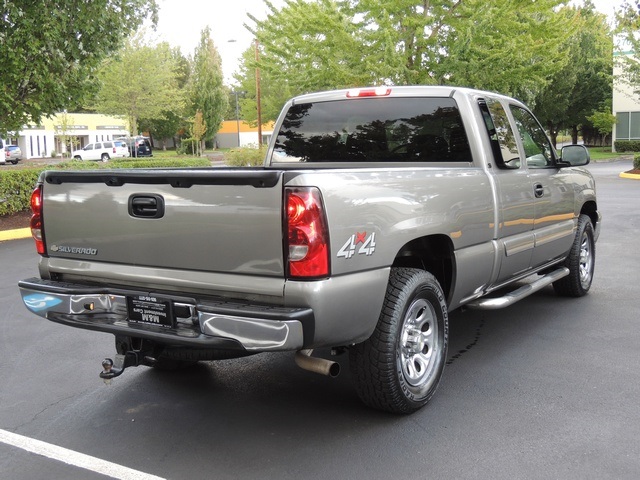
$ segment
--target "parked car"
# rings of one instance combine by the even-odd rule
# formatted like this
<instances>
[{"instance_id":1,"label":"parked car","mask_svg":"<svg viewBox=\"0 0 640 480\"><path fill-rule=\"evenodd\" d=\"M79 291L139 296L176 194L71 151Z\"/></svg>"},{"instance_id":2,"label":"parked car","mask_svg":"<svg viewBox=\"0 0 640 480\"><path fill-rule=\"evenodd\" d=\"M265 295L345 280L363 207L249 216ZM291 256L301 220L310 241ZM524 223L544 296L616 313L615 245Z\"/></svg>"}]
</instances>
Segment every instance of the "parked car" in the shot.
<instances>
[{"instance_id":1,"label":"parked car","mask_svg":"<svg viewBox=\"0 0 640 480\"><path fill-rule=\"evenodd\" d=\"M128 150L125 145L122 145L122 142L110 141L98 142L89 144L80 150L76 150L72 152L72 158L80 160L100 160L104 162L108 161L110 158L125 157L129 157Z\"/></svg>"},{"instance_id":2,"label":"parked car","mask_svg":"<svg viewBox=\"0 0 640 480\"><path fill-rule=\"evenodd\" d=\"M22 160L22 152L20 148L16 145L5 145L5 158L6 162L9 162L15 165L18 161Z\"/></svg>"},{"instance_id":3,"label":"parked car","mask_svg":"<svg viewBox=\"0 0 640 480\"><path fill-rule=\"evenodd\" d=\"M134 137L120 137L114 140L125 142L128 147L129 152L129 156L134 157L148 157L153 156L151 143L148 137L142 136L136 136Z\"/></svg>"},{"instance_id":4,"label":"parked car","mask_svg":"<svg viewBox=\"0 0 640 480\"><path fill-rule=\"evenodd\" d=\"M0 164L4 164L6 163L5 150L5 146L4 141L0 136Z\"/></svg>"},{"instance_id":5,"label":"parked car","mask_svg":"<svg viewBox=\"0 0 640 480\"><path fill-rule=\"evenodd\" d=\"M131 157L148 157L153 156L152 151L152 146L149 138L144 136L136 136L134 137L124 137L117 139L126 142Z\"/></svg>"},{"instance_id":6,"label":"parked car","mask_svg":"<svg viewBox=\"0 0 640 480\"><path fill-rule=\"evenodd\" d=\"M115 149L117 158L118 157L129 157L129 150L127 144L123 141L118 140L114 140L113 142Z\"/></svg>"}]
</instances>

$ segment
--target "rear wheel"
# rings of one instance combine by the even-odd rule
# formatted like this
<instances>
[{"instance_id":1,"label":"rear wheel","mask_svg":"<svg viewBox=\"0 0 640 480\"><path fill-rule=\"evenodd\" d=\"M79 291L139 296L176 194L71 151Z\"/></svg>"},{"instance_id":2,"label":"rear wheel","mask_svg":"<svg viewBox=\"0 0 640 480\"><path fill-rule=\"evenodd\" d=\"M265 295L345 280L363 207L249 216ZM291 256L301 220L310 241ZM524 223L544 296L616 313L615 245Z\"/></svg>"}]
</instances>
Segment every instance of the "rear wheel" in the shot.
<instances>
[{"instance_id":1,"label":"rear wheel","mask_svg":"<svg viewBox=\"0 0 640 480\"><path fill-rule=\"evenodd\" d=\"M590 288L593 278L595 263L595 244L593 226L590 218L586 215L580 215L577 228L576 236L569 254L564 264L570 271L569 275L553 283L554 289L558 295L576 297L580 297L586 295Z\"/></svg>"},{"instance_id":2,"label":"rear wheel","mask_svg":"<svg viewBox=\"0 0 640 480\"><path fill-rule=\"evenodd\" d=\"M105 153L101 155L101 161L103 162L107 162L110 158L108 154Z\"/></svg>"},{"instance_id":3,"label":"rear wheel","mask_svg":"<svg viewBox=\"0 0 640 480\"><path fill-rule=\"evenodd\" d=\"M391 272L383 307L378 323L371 337L350 349L350 362L357 392L363 402L371 407L395 413L412 413L427 403L435 392L444 369L448 339L448 313L443 291L435 277L429 273L418 269L404 268L394 268Z\"/></svg>"}]
</instances>

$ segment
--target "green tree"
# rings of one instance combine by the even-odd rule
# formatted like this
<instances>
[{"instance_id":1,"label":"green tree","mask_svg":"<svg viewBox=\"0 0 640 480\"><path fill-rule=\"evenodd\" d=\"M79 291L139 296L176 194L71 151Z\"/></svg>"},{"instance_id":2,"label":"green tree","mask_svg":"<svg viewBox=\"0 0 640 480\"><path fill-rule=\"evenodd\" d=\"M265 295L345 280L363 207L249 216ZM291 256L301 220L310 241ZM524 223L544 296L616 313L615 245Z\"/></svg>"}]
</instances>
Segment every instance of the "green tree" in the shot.
<instances>
[{"instance_id":1,"label":"green tree","mask_svg":"<svg viewBox=\"0 0 640 480\"><path fill-rule=\"evenodd\" d=\"M602 145L604 146L606 141L606 137L612 133L614 126L617 120L616 116L612 114L610 109L607 110L597 111L587 118L592 124L597 131L601 134L602 138Z\"/></svg>"},{"instance_id":2,"label":"green tree","mask_svg":"<svg viewBox=\"0 0 640 480\"><path fill-rule=\"evenodd\" d=\"M575 32L578 25L576 16L557 10L565 2L557 0L538 0L534 2L526 0L463 0L456 2L438 2L449 4L455 3L455 13L441 22L444 31L441 49L447 53L436 63L431 62L427 67L435 72L433 76L439 83L467 86L501 92L531 103L542 89L548 84L553 73L562 68L569 62L567 39Z\"/></svg>"},{"instance_id":3,"label":"green tree","mask_svg":"<svg viewBox=\"0 0 640 480\"><path fill-rule=\"evenodd\" d=\"M203 151L201 143L207 132L207 124L205 119L201 110L197 110L192 122L191 131L191 137L194 141L194 145L196 145L197 151L193 153L201 156Z\"/></svg>"},{"instance_id":4,"label":"green tree","mask_svg":"<svg viewBox=\"0 0 640 480\"><path fill-rule=\"evenodd\" d=\"M168 43L163 43L153 46L144 43L141 34L137 34L128 41L117 57L106 60L98 74L102 84L94 104L90 107L106 114L123 115L128 119L131 135L138 135L138 119L143 118L149 119L163 118L163 112L180 110L184 104L183 93L177 86L177 66Z\"/></svg>"},{"instance_id":5,"label":"green tree","mask_svg":"<svg viewBox=\"0 0 640 480\"><path fill-rule=\"evenodd\" d=\"M161 141L163 150L166 150L166 139L173 138L175 144L177 144L177 138L181 130L187 131L188 123L186 119L185 105L182 101L174 104L166 105L165 110L161 111L159 115L154 118L141 118L139 122L142 131L148 131L154 139ZM172 64L174 65L176 77L176 86L184 95L190 74L190 64L189 59L182 55L180 49L176 47L171 49Z\"/></svg>"},{"instance_id":6,"label":"green tree","mask_svg":"<svg viewBox=\"0 0 640 480\"><path fill-rule=\"evenodd\" d=\"M577 143L579 127L588 122L587 117L612 98L612 58L613 42L606 16L597 12L592 2L587 0L582 7L576 8L578 28L567 42L570 61L552 75L546 87L537 96L533 104L536 115L547 128L555 145L558 132L564 129L571 129L573 143ZM561 13L568 15L574 10L566 7Z\"/></svg>"},{"instance_id":7,"label":"green tree","mask_svg":"<svg viewBox=\"0 0 640 480\"><path fill-rule=\"evenodd\" d=\"M237 89L244 93L239 97L240 117L253 126L257 126L256 76L255 45L251 45L243 54L239 70L234 77L238 84ZM261 70L261 114L263 123L275 120L286 101L299 91L293 90L287 79L278 75L274 75L262 65Z\"/></svg>"},{"instance_id":8,"label":"green tree","mask_svg":"<svg viewBox=\"0 0 640 480\"><path fill-rule=\"evenodd\" d=\"M97 87L95 74L103 59L119 49L124 39L150 17L154 25L157 20L157 5L155 0L104 0L86 1L68 0L44 1L4 0L0 8L0 63L1 67L0 98L0 131L16 131L31 123L38 124L43 118L65 109L72 110L84 104Z\"/></svg>"},{"instance_id":9,"label":"green tree","mask_svg":"<svg viewBox=\"0 0 640 480\"><path fill-rule=\"evenodd\" d=\"M190 108L193 115L200 109L207 126L207 131L202 140L211 140L220 128L228 106L228 99L227 92L223 84L223 75L220 55L210 36L211 32L209 26L202 30L200 42L196 48L193 59L189 87Z\"/></svg>"},{"instance_id":10,"label":"green tree","mask_svg":"<svg viewBox=\"0 0 640 480\"><path fill-rule=\"evenodd\" d=\"M295 94L327 89L375 84L403 85L408 84L444 84L465 86L498 91L530 101L550 80L551 74L569 63L566 40L578 28L574 16L558 14L558 8L566 2L559 0L433 0L322 0L316 1L290 0L280 11L267 1L270 14L262 22L250 16L256 25L250 28L260 44L259 65L266 91L270 85L278 85L276 92L286 91ZM256 61L246 54L241 72L243 90L251 91L251 74ZM265 91L263 96L265 105L272 97ZM272 115L262 115L268 120ZM251 113L243 108L243 114Z\"/></svg>"},{"instance_id":11,"label":"green tree","mask_svg":"<svg viewBox=\"0 0 640 480\"><path fill-rule=\"evenodd\" d=\"M63 157L70 157L77 143L77 137L69 134L69 131L73 128L72 120L66 111L65 111L55 117L59 124L57 127L58 139L61 146L61 152Z\"/></svg>"}]
</instances>

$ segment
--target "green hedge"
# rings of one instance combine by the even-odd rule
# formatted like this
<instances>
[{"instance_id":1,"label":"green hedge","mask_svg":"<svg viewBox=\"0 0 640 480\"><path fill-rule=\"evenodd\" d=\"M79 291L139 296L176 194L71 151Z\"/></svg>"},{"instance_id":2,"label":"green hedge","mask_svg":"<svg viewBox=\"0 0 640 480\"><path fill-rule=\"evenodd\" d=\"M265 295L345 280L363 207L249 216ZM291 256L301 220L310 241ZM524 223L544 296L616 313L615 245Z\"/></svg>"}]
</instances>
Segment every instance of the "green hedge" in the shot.
<instances>
[{"instance_id":1,"label":"green hedge","mask_svg":"<svg viewBox=\"0 0 640 480\"><path fill-rule=\"evenodd\" d=\"M8 169L0 169L0 216L17 213L29 209L31 194L41 172L47 170L81 170L147 168L167 168L180 167L184 168L199 167L207 167L211 165L210 161L205 158L173 159L135 159L125 158L104 163L94 162L72 161L57 164L34 168Z\"/></svg>"},{"instance_id":2,"label":"green hedge","mask_svg":"<svg viewBox=\"0 0 640 480\"><path fill-rule=\"evenodd\" d=\"M244 147L231 149L225 156L226 163L230 166L235 166L239 167L248 166L259 166L263 165L266 151L266 146L261 148L256 148Z\"/></svg>"},{"instance_id":3,"label":"green hedge","mask_svg":"<svg viewBox=\"0 0 640 480\"><path fill-rule=\"evenodd\" d=\"M8 170L4 171L0 170L0 216L19 212L30 208L30 197L42 169L17 169L15 170Z\"/></svg>"},{"instance_id":4,"label":"green hedge","mask_svg":"<svg viewBox=\"0 0 640 480\"><path fill-rule=\"evenodd\" d=\"M635 153L633 163L634 169L640 170L640 153Z\"/></svg>"},{"instance_id":5,"label":"green hedge","mask_svg":"<svg viewBox=\"0 0 640 480\"><path fill-rule=\"evenodd\" d=\"M640 140L616 140L614 144L616 152L622 153L629 152L640 152Z\"/></svg>"}]
</instances>

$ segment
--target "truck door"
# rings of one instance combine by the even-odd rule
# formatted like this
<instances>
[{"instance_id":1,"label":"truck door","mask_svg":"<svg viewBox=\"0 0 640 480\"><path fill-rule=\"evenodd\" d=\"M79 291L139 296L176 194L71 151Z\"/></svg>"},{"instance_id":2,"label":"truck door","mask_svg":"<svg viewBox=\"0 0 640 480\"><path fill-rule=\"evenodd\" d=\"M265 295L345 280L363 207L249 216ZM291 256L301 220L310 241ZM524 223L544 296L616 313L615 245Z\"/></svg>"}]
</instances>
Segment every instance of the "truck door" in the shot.
<instances>
[{"instance_id":1,"label":"truck door","mask_svg":"<svg viewBox=\"0 0 640 480\"><path fill-rule=\"evenodd\" d=\"M532 252L534 247L534 191L528 170L522 164L521 157L516 138L503 105L496 99L487 98L479 101L479 105L484 117L491 141L495 166L492 170L496 186L497 202L497 215L494 235L498 246L497 265L493 283L498 284L526 271L530 268Z\"/></svg>"},{"instance_id":2,"label":"truck door","mask_svg":"<svg viewBox=\"0 0 640 480\"><path fill-rule=\"evenodd\" d=\"M557 167L555 151L541 126L530 112L517 105L510 106L523 148L526 166L532 182L535 200L534 223L534 248L532 258L532 267L539 266L566 254L572 243L576 221L574 211L574 199L575 193L569 178L570 172Z\"/></svg>"}]
</instances>

